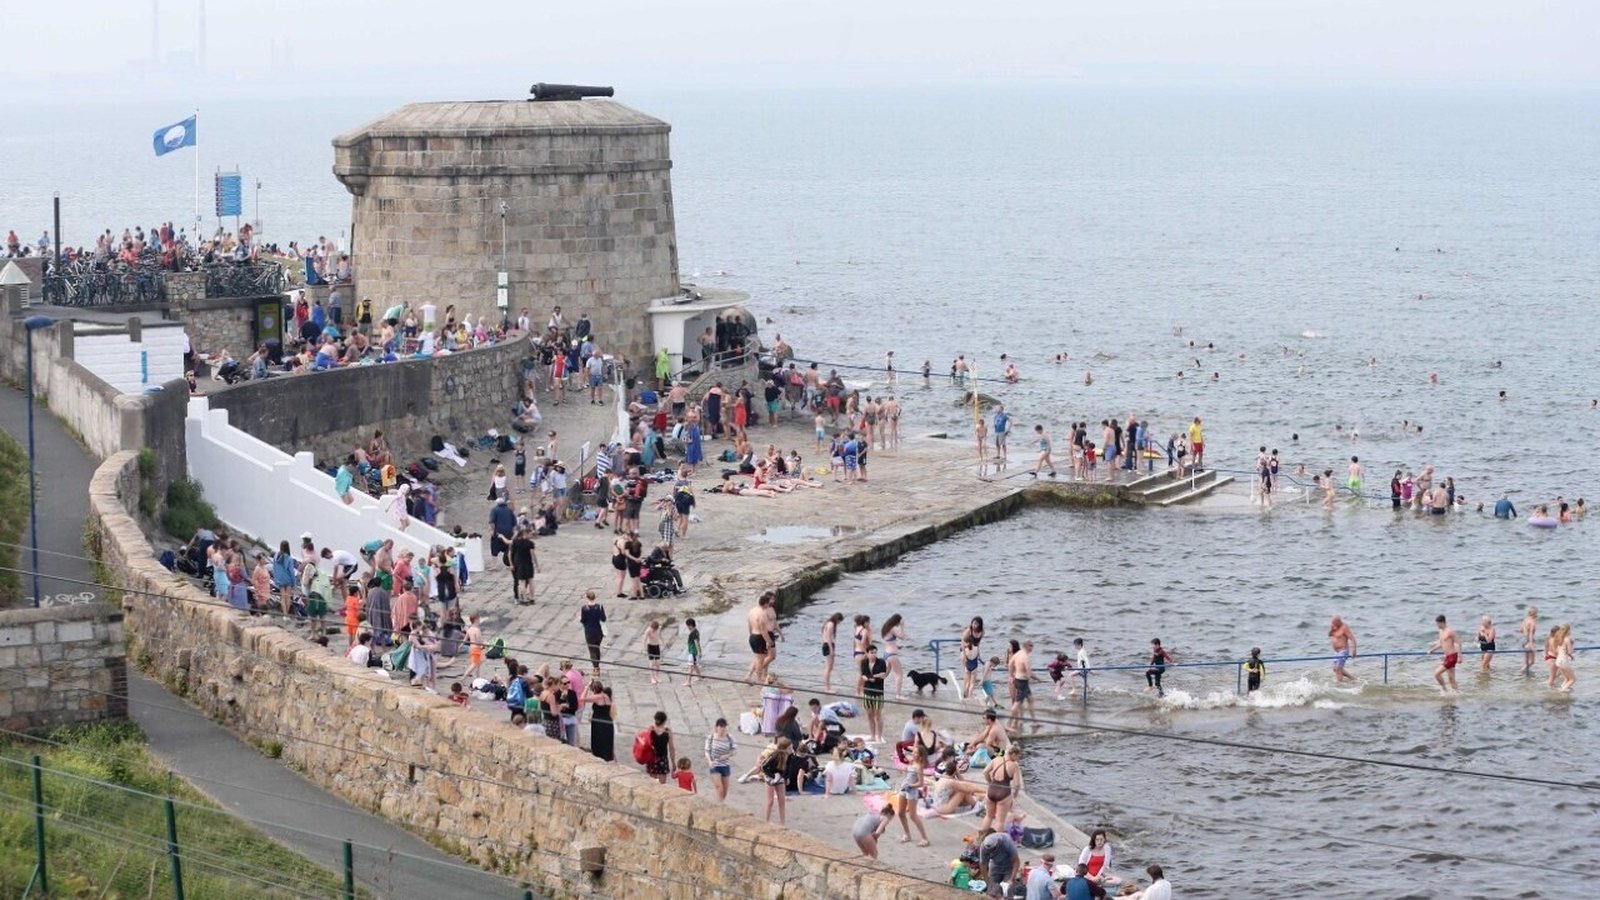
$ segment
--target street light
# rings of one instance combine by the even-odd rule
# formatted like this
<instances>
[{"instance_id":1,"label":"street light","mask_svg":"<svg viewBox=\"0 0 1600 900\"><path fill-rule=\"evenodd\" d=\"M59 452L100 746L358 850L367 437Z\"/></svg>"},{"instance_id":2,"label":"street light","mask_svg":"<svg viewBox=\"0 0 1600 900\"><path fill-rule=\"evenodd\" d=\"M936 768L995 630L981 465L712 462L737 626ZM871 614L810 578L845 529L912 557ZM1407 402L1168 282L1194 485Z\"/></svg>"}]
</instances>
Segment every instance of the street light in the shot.
<instances>
[{"instance_id":1,"label":"street light","mask_svg":"<svg viewBox=\"0 0 1600 900\"><path fill-rule=\"evenodd\" d=\"M34 408L35 404L32 333L40 329L53 326L57 322L54 318L44 315L34 315L23 320L26 342L28 434L29 480L30 495L29 510L30 540L32 550L33 607L40 607L42 599L39 569L39 552L37 528L37 502L35 450Z\"/></svg>"}]
</instances>

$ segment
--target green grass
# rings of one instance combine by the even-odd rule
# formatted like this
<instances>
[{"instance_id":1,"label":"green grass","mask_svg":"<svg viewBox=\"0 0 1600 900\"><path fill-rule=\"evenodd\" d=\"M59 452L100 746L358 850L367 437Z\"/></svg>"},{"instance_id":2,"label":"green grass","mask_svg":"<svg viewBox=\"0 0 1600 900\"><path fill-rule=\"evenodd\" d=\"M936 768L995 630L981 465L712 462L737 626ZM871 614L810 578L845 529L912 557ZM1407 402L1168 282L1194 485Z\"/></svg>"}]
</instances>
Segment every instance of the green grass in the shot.
<instances>
[{"instance_id":1,"label":"green grass","mask_svg":"<svg viewBox=\"0 0 1600 900\"><path fill-rule=\"evenodd\" d=\"M182 540L187 540L193 537L199 527L215 528L219 521L214 508L204 500L201 485L195 481L182 479L172 481L166 488L166 508L162 514L162 526L170 536Z\"/></svg>"},{"instance_id":2,"label":"green grass","mask_svg":"<svg viewBox=\"0 0 1600 900\"><path fill-rule=\"evenodd\" d=\"M120 722L62 729L49 736L63 747L22 740L0 742L0 897L20 897L33 874L36 859L31 756L42 756L48 866L53 898L173 897L170 861L166 851L165 796L175 799L177 828L186 896L197 898L340 896L342 880L288 849L244 821L228 815L180 779L171 776L145 752L143 734L131 723Z\"/></svg>"},{"instance_id":3,"label":"green grass","mask_svg":"<svg viewBox=\"0 0 1600 900\"><path fill-rule=\"evenodd\" d=\"M18 569L18 548L10 545L19 544L27 526L29 502L27 456L22 446L6 432L0 430L0 543L0 566L7 570ZM18 605L21 598L21 583L16 571L0 571L0 608Z\"/></svg>"}]
</instances>

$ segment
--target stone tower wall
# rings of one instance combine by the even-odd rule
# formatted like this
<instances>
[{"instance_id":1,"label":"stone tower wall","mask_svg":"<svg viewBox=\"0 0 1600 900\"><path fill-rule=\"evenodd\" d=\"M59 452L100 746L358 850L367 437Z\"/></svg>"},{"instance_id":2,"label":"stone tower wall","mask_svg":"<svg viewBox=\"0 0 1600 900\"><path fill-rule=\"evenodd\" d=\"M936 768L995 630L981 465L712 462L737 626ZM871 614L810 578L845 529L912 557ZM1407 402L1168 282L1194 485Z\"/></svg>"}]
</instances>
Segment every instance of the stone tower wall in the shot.
<instances>
[{"instance_id":1,"label":"stone tower wall","mask_svg":"<svg viewBox=\"0 0 1600 900\"><path fill-rule=\"evenodd\" d=\"M678 288L667 125L557 128L458 135L391 135L380 132L336 143L336 172L354 194L355 248L360 294L380 309L397 302L455 304L458 313L500 318L495 296L502 249L500 201L505 199L505 267L510 276L510 311L513 318L525 307L538 325L560 304L569 323L588 311L606 353L621 351L641 361L652 353L646 309L650 300L675 294Z\"/></svg>"}]
</instances>

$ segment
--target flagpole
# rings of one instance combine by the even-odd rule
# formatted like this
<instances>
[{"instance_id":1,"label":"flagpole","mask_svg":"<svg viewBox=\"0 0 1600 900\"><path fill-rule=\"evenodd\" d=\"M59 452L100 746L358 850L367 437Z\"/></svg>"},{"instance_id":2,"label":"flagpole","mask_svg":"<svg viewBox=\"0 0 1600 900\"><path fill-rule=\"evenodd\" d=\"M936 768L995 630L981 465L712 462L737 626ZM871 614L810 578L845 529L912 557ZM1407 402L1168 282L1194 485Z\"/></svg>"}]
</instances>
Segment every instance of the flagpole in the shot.
<instances>
[{"instance_id":1,"label":"flagpole","mask_svg":"<svg viewBox=\"0 0 1600 900\"><path fill-rule=\"evenodd\" d=\"M196 233L194 237L197 247L200 240L200 227L201 219L199 202L200 192L201 162L198 141L198 109L196 108L194 113L195 119L195 141L194 146L195 152L194 210L194 219L196 227Z\"/></svg>"}]
</instances>

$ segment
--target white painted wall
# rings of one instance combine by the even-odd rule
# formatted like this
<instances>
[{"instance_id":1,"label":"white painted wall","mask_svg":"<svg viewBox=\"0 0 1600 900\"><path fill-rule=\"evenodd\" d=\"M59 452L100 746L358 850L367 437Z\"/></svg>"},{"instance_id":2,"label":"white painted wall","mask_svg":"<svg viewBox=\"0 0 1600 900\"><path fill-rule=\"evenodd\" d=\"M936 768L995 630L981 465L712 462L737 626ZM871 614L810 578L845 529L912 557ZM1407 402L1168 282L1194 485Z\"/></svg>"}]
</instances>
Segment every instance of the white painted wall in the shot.
<instances>
[{"instance_id":1,"label":"white painted wall","mask_svg":"<svg viewBox=\"0 0 1600 900\"><path fill-rule=\"evenodd\" d=\"M144 326L141 343L130 341L125 333L99 334L78 334L74 335L73 358L108 384L124 393L142 393L147 386L158 386L183 375L183 327L173 326ZM147 354L148 374L145 378L145 354Z\"/></svg>"},{"instance_id":2,"label":"white painted wall","mask_svg":"<svg viewBox=\"0 0 1600 900\"><path fill-rule=\"evenodd\" d=\"M447 533L414 519L403 532L388 511L393 494L377 499L357 490L355 502L347 506L334 494L332 477L314 467L312 454L303 452L291 456L228 424L227 410L210 410L208 401L204 397L190 399L186 427L188 476L202 483L206 500L214 506L221 520L234 530L254 537L274 548L286 538L298 554L299 535L310 531L318 548L326 546L357 552L362 544L375 539L393 539L397 549L412 549L421 557L434 545L453 545L466 555L470 573L482 572L484 556L482 540L455 539Z\"/></svg>"}]
</instances>

